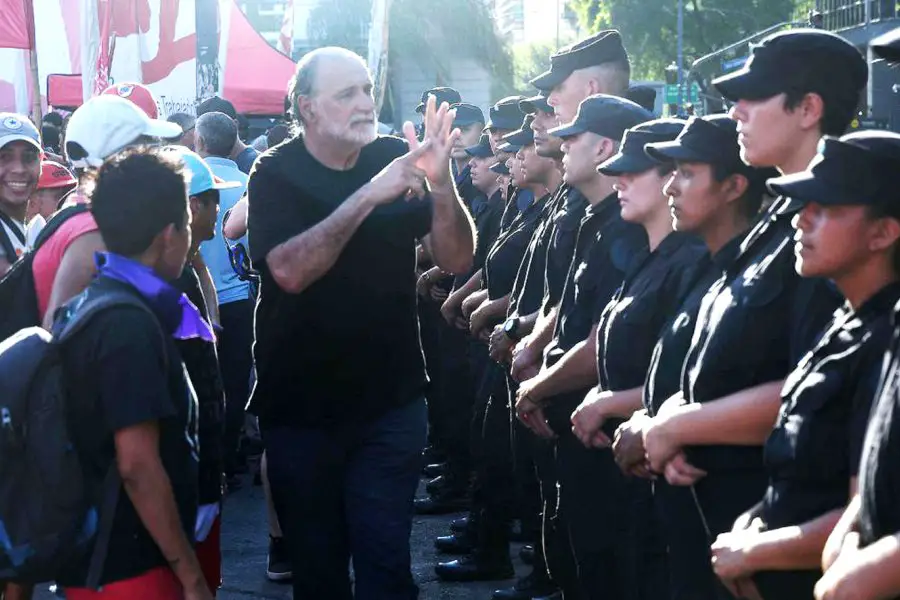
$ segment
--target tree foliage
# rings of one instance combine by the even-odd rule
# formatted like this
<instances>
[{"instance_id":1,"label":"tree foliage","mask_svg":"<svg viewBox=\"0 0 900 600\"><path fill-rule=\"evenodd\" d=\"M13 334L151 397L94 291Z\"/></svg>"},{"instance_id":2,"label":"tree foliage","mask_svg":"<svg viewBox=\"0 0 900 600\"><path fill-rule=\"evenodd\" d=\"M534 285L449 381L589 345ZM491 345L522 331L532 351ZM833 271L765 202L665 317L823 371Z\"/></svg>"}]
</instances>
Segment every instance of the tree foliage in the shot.
<instances>
[{"instance_id":1,"label":"tree foliage","mask_svg":"<svg viewBox=\"0 0 900 600\"><path fill-rule=\"evenodd\" d=\"M677 12L678 0L569 0L571 7L576 11L581 25L590 32L612 27L621 32L632 61L635 79L647 79L662 80L666 66L676 59L677 45ZM692 60L728 45L777 23L791 20L801 14L805 17L805 6L811 3L805 0L684 0L684 48L685 62L688 66Z\"/></svg>"}]
</instances>

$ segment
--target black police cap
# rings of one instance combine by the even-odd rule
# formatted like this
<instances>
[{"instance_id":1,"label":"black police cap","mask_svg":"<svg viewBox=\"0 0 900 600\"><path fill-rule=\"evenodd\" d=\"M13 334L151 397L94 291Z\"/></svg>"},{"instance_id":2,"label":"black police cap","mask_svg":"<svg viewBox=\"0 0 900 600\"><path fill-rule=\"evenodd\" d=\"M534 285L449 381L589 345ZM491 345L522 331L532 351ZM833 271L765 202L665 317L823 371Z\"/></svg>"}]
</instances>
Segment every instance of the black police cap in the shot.
<instances>
[{"instance_id":1,"label":"black police cap","mask_svg":"<svg viewBox=\"0 0 900 600\"><path fill-rule=\"evenodd\" d=\"M647 144L671 141L675 139L685 127L686 121L681 119L659 119L640 124L626 131L618 153L600 165L597 170L603 174L611 176L627 173L641 173L659 165L659 163L648 156L644 149Z\"/></svg>"},{"instance_id":2,"label":"black police cap","mask_svg":"<svg viewBox=\"0 0 900 600\"><path fill-rule=\"evenodd\" d=\"M519 102L519 109L525 114L537 114L538 112L549 113L553 113L554 109L548 104L547 97L543 95L538 95L533 97L524 99Z\"/></svg>"},{"instance_id":3,"label":"black police cap","mask_svg":"<svg viewBox=\"0 0 900 600\"><path fill-rule=\"evenodd\" d=\"M630 87L626 92L625 97L651 112L655 111L657 92L654 88L644 85L636 85Z\"/></svg>"},{"instance_id":4,"label":"black police cap","mask_svg":"<svg viewBox=\"0 0 900 600\"><path fill-rule=\"evenodd\" d=\"M729 165L741 164L740 151L738 143L737 123L726 114L716 114L703 117L692 117L674 141L649 143L644 147L648 157L659 163L677 161Z\"/></svg>"},{"instance_id":5,"label":"black police cap","mask_svg":"<svg viewBox=\"0 0 900 600\"><path fill-rule=\"evenodd\" d=\"M426 108L427 100L430 95L434 95L438 107L445 102L451 105L461 103L461 95L457 90L451 87L435 87L422 93L420 104L416 108L416 113L424 113Z\"/></svg>"},{"instance_id":6,"label":"black police cap","mask_svg":"<svg viewBox=\"0 0 900 600\"><path fill-rule=\"evenodd\" d=\"M474 105L466 103L456 103L449 107L456 110L456 115L453 124L454 127L465 127L477 123L484 125L485 121L484 114L480 108Z\"/></svg>"},{"instance_id":7,"label":"black police cap","mask_svg":"<svg viewBox=\"0 0 900 600\"><path fill-rule=\"evenodd\" d=\"M213 96L200 103L197 109L197 116L213 112L220 112L225 114L233 119L237 119L237 112L233 104L229 101L218 96Z\"/></svg>"},{"instance_id":8,"label":"black police cap","mask_svg":"<svg viewBox=\"0 0 900 600\"><path fill-rule=\"evenodd\" d=\"M488 130L496 129L508 131L514 131L520 128L524 119L525 115L519 107L519 103L526 98L522 96L510 96L500 100L491 107L489 111L489 120L486 126Z\"/></svg>"},{"instance_id":9,"label":"black police cap","mask_svg":"<svg viewBox=\"0 0 900 600\"><path fill-rule=\"evenodd\" d=\"M543 91L551 90L562 83L575 71L593 66L611 62L628 62L628 57L618 30L604 30L584 40L563 48L551 56L551 66L549 70L532 80L531 84Z\"/></svg>"},{"instance_id":10,"label":"black police cap","mask_svg":"<svg viewBox=\"0 0 900 600\"><path fill-rule=\"evenodd\" d=\"M510 172L508 167L506 161L498 162L490 167L491 171L500 175L508 175Z\"/></svg>"},{"instance_id":11,"label":"black police cap","mask_svg":"<svg viewBox=\"0 0 900 600\"><path fill-rule=\"evenodd\" d=\"M897 133L882 131L859 131L837 138L824 138L820 143L817 155L805 172L774 178L767 183L773 193L791 198L792 207L812 202L827 206L850 205L879 206L895 205L897 191L900 187L900 137Z\"/></svg>"},{"instance_id":12,"label":"black police cap","mask_svg":"<svg viewBox=\"0 0 900 600\"><path fill-rule=\"evenodd\" d=\"M713 84L727 100L763 100L790 90L801 76L812 89L845 88L861 91L869 77L866 62L854 46L836 34L815 29L796 29L769 35L759 44L752 47L752 54L742 69L714 80Z\"/></svg>"},{"instance_id":13,"label":"black police cap","mask_svg":"<svg viewBox=\"0 0 900 600\"><path fill-rule=\"evenodd\" d=\"M870 46L877 56L887 61L896 63L900 61L900 28L897 28L873 39Z\"/></svg>"},{"instance_id":14,"label":"black police cap","mask_svg":"<svg viewBox=\"0 0 900 600\"><path fill-rule=\"evenodd\" d=\"M519 129L502 137L502 140L506 143L510 144L519 148L526 147L534 144L534 132L531 126L534 120L534 115L529 114L525 117L524 121Z\"/></svg>"},{"instance_id":15,"label":"black police cap","mask_svg":"<svg viewBox=\"0 0 900 600\"><path fill-rule=\"evenodd\" d=\"M490 144L490 138L488 134L481 134L478 144L466 148L465 151L469 156L480 158L485 158L495 155Z\"/></svg>"},{"instance_id":16,"label":"black police cap","mask_svg":"<svg viewBox=\"0 0 900 600\"><path fill-rule=\"evenodd\" d=\"M574 121L568 124L549 130L549 134L562 138L566 138L589 132L618 141L624 136L625 131L641 123L651 120L653 116L650 112L632 101L619 97L602 94L587 97L580 105Z\"/></svg>"}]
</instances>

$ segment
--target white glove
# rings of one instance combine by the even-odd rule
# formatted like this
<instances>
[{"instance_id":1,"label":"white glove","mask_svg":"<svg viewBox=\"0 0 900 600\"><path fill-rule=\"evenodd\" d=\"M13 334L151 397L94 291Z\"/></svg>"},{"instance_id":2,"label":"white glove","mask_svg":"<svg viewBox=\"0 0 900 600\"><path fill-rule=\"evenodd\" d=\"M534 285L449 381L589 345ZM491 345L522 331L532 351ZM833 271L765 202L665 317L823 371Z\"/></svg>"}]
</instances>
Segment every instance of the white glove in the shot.
<instances>
[{"instance_id":1,"label":"white glove","mask_svg":"<svg viewBox=\"0 0 900 600\"><path fill-rule=\"evenodd\" d=\"M202 542L206 540L214 523L220 512L220 503L216 503L199 506L197 513L195 531L195 538L197 542Z\"/></svg>"}]
</instances>

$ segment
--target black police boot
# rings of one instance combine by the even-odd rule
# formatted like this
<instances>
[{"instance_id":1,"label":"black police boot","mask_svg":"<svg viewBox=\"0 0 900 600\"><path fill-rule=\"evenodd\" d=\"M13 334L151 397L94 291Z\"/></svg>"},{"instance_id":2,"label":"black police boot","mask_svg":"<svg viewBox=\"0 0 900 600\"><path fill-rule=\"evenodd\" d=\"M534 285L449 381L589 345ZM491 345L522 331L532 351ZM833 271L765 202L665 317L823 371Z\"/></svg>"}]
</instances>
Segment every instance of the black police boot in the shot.
<instances>
[{"instance_id":1,"label":"black police boot","mask_svg":"<svg viewBox=\"0 0 900 600\"><path fill-rule=\"evenodd\" d=\"M445 554L458 555L464 555L472 552L475 544L472 538L464 532L460 534L454 534L447 536L441 536L436 538L434 543L437 551Z\"/></svg>"},{"instance_id":2,"label":"black police boot","mask_svg":"<svg viewBox=\"0 0 900 600\"><path fill-rule=\"evenodd\" d=\"M501 556L488 556L484 553L476 552L471 555L463 557L457 560L436 564L435 571L437 577L443 581L454 582L493 581L513 578L514 570L508 554L505 559Z\"/></svg>"},{"instance_id":3,"label":"black police boot","mask_svg":"<svg viewBox=\"0 0 900 600\"><path fill-rule=\"evenodd\" d=\"M446 475L439 475L426 483L425 488L428 494L434 496L451 487L451 483Z\"/></svg>"},{"instance_id":4,"label":"black police boot","mask_svg":"<svg viewBox=\"0 0 900 600\"><path fill-rule=\"evenodd\" d=\"M447 463L432 463L434 464L429 464L424 467L422 472L423 476L424 476L430 480L435 478L446 473L447 467Z\"/></svg>"},{"instance_id":5,"label":"black police boot","mask_svg":"<svg viewBox=\"0 0 900 600\"><path fill-rule=\"evenodd\" d=\"M416 498L414 506L416 514L421 515L440 515L461 512L467 510L470 504L470 498L467 491L452 490L442 492L438 495L422 498Z\"/></svg>"},{"instance_id":6,"label":"black police boot","mask_svg":"<svg viewBox=\"0 0 900 600\"><path fill-rule=\"evenodd\" d=\"M494 591L492 596L493 600L530 600L535 597L546 596L555 592L558 590L557 586L551 582L546 573L540 573L536 571L532 571L529 575L521 578L511 587Z\"/></svg>"},{"instance_id":7,"label":"black police boot","mask_svg":"<svg viewBox=\"0 0 900 600\"><path fill-rule=\"evenodd\" d=\"M523 563L527 565L534 565L535 557L535 546L529 544L522 547L519 552L519 556Z\"/></svg>"},{"instance_id":8,"label":"black police boot","mask_svg":"<svg viewBox=\"0 0 900 600\"><path fill-rule=\"evenodd\" d=\"M422 457L424 464L433 464L443 462L445 461L446 457L444 452L433 445L428 445L423 451Z\"/></svg>"},{"instance_id":9,"label":"black police boot","mask_svg":"<svg viewBox=\"0 0 900 600\"><path fill-rule=\"evenodd\" d=\"M465 532L469 530L470 522L470 516L464 516L452 520L450 524L450 528L451 532L456 533L461 533Z\"/></svg>"}]
</instances>

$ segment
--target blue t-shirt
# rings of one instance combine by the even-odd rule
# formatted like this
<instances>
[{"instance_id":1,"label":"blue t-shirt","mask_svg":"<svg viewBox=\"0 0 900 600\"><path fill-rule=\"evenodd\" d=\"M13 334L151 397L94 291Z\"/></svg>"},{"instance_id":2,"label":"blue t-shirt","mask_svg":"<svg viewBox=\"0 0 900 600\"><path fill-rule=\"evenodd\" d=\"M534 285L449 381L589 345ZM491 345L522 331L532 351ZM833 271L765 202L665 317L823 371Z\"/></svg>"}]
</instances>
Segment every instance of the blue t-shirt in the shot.
<instances>
[{"instance_id":1,"label":"blue t-shirt","mask_svg":"<svg viewBox=\"0 0 900 600\"><path fill-rule=\"evenodd\" d=\"M243 195L246 189L248 176L240 170L234 161L218 157L207 157L206 161L216 176L227 182L241 182L241 187L220 190L220 208L213 239L203 242L200 246L200 252L212 276L220 305L236 301L245 300L250 297L250 283L240 280L232 267L222 232L224 214L233 207ZM236 241L247 245L246 235Z\"/></svg>"},{"instance_id":2,"label":"blue t-shirt","mask_svg":"<svg viewBox=\"0 0 900 600\"><path fill-rule=\"evenodd\" d=\"M238 169L242 172L249 175L251 169L256 159L260 153L255 148L248 146L235 157L235 163Z\"/></svg>"}]
</instances>

